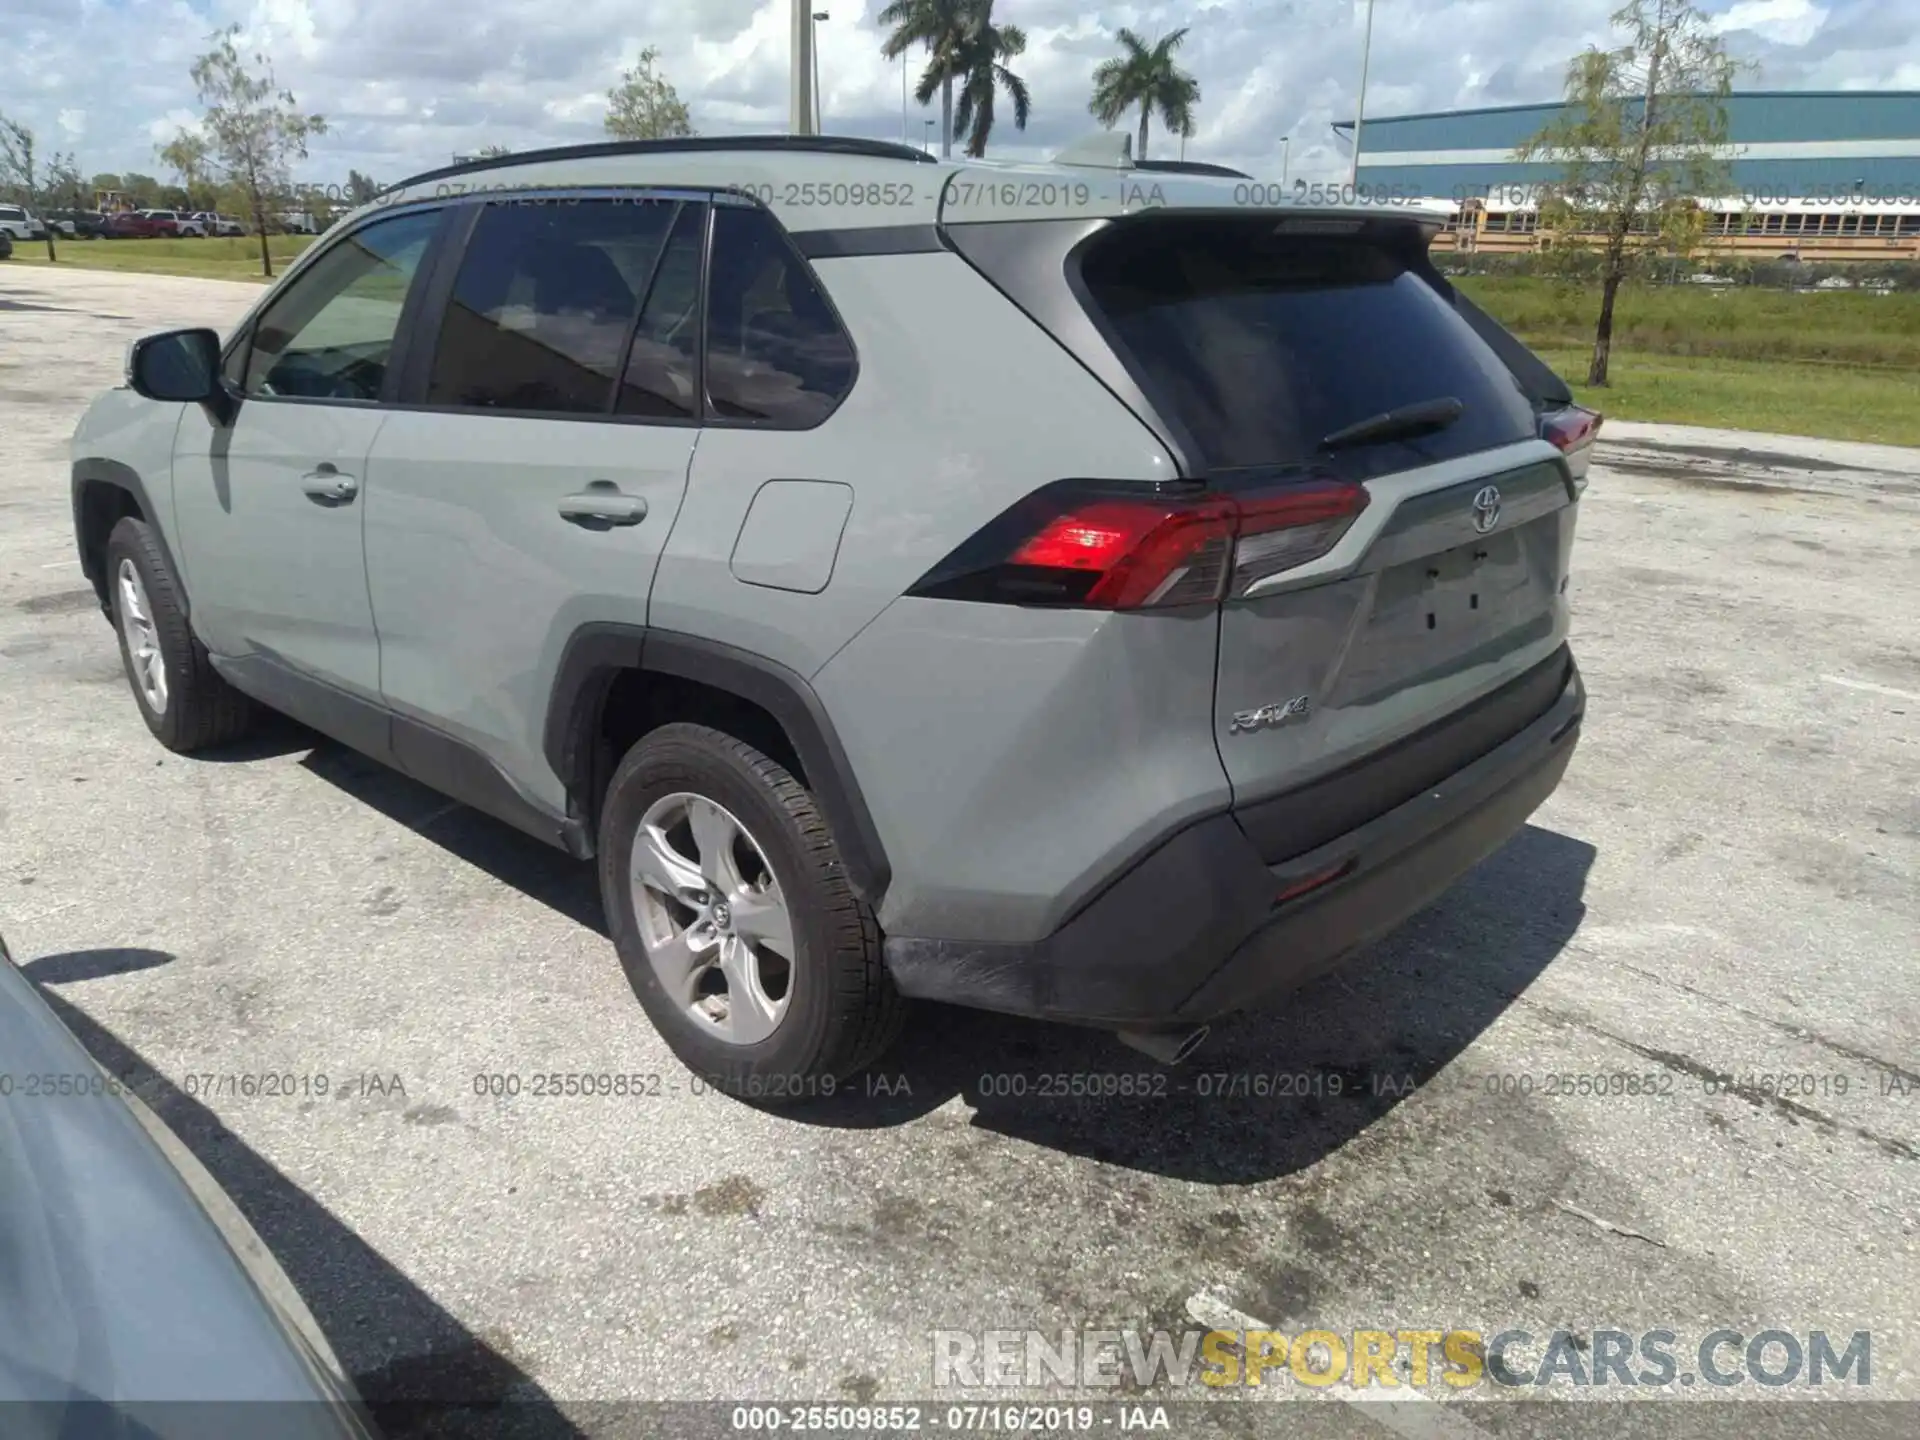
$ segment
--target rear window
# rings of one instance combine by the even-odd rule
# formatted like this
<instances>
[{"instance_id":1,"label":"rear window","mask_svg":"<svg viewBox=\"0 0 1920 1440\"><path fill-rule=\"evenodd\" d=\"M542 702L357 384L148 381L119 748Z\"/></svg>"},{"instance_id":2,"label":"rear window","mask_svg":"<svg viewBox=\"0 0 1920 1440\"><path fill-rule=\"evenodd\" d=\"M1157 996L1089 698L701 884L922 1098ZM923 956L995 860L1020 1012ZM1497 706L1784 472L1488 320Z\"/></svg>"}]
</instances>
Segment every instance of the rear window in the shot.
<instances>
[{"instance_id":1,"label":"rear window","mask_svg":"<svg viewBox=\"0 0 1920 1440\"><path fill-rule=\"evenodd\" d=\"M1118 228L1093 242L1079 260L1087 302L1152 403L1189 433L1207 469L1293 465L1320 455L1322 438L1389 410L1450 396L1465 410L1449 427L1415 437L1371 442L1338 451L1340 469L1362 476L1460 456L1526 438L1535 432L1533 409L1509 370L1442 296L1393 251L1357 237L1275 234L1273 221L1167 220Z\"/></svg>"}]
</instances>

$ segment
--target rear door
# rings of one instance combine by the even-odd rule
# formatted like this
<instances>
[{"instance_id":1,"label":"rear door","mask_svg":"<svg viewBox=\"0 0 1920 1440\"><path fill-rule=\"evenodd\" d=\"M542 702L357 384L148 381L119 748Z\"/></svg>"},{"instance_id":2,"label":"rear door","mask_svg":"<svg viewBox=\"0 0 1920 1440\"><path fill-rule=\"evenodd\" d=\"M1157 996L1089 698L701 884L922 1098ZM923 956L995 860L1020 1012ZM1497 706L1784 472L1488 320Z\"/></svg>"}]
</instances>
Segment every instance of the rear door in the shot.
<instances>
[{"instance_id":1,"label":"rear door","mask_svg":"<svg viewBox=\"0 0 1920 1440\"><path fill-rule=\"evenodd\" d=\"M1215 703L1217 744L1239 805L1267 798L1353 765L1374 814L1410 796L1519 727L1499 706L1420 765L1366 766L1384 747L1468 713L1467 707L1553 662L1568 629L1564 584L1573 529L1574 489L1555 449L1539 438L1534 406L1508 367L1419 271L1417 255L1362 224L1299 224L1267 218L1172 217L1111 229L1080 255L1088 310L1213 488L1253 497L1327 482L1365 487L1365 501L1332 546L1302 561L1288 553L1294 531L1242 538L1221 619ZM1318 805L1321 819L1347 828L1371 816Z\"/></svg>"},{"instance_id":2,"label":"rear door","mask_svg":"<svg viewBox=\"0 0 1920 1440\"><path fill-rule=\"evenodd\" d=\"M541 750L541 735L552 678L568 636L585 621L644 625L655 567L679 507L699 430L697 395L700 278L709 206L697 193L637 192L468 201L470 231L445 259L425 322L434 328L419 373L377 441L372 461L381 480L366 509L368 578L381 649L381 688L390 708L484 755L529 798L556 812L566 799ZM417 774L432 758L400 756ZM396 749L413 730L396 729Z\"/></svg>"}]
</instances>

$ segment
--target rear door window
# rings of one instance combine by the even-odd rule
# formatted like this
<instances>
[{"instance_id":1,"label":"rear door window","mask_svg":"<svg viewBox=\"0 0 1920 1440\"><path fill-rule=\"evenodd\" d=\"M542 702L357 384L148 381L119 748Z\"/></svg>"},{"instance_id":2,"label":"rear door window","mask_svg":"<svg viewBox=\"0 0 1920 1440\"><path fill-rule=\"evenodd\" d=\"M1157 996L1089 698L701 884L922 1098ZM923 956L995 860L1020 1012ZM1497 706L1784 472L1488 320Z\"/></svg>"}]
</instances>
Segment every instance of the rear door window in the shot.
<instances>
[{"instance_id":1,"label":"rear door window","mask_svg":"<svg viewBox=\"0 0 1920 1440\"><path fill-rule=\"evenodd\" d=\"M706 206L698 204L682 205L665 248L652 274L624 368L616 408L621 415L669 420L694 418L697 412L700 270L706 230Z\"/></svg>"},{"instance_id":2,"label":"rear door window","mask_svg":"<svg viewBox=\"0 0 1920 1440\"><path fill-rule=\"evenodd\" d=\"M1150 401L1189 434L1203 464L1211 470L1298 465L1318 458L1358 477L1453 458L1527 438L1535 433L1534 410L1510 371L1442 296L1393 251L1357 236L1277 233L1272 219L1250 221L1162 218L1116 229L1094 240L1078 260L1086 302ZM1446 429L1325 452L1322 438L1388 411L1447 397L1461 401L1464 412Z\"/></svg>"},{"instance_id":3,"label":"rear door window","mask_svg":"<svg viewBox=\"0 0 1920 1440\"><path fill-rule=\"evenodd\" d=\"M504 201L487 204L468 241L439 332L427 395L429 404L475 409L552 414L608 413L637 315L682 205L669 199L566 199L558 202Z\"/></svg>"}]
</instances>

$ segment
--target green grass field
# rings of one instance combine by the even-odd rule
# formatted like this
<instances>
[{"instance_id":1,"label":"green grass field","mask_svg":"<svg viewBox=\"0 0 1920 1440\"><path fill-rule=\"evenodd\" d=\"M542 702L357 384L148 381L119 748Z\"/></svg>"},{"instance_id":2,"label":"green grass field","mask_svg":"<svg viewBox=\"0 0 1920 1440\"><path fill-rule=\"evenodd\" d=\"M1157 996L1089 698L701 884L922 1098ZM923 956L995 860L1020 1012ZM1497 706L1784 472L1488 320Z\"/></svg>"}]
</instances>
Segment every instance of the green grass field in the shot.
<instances>
[{"instance_id":1,"label":"green grass field","mask_svg":"<svg viewBox=\"0 0 1920 1440\"><path fill-rule=\"evenodd\" d=\"M55 241L59 266L262 282L258 239L253 237L205 238L104 239L88 241ZM313 241L311 236L274 236L269 238L269 249L276 273ZM11 264L48 265L45 242L16 242Z\"/></svg>"},{"instance_id":2,"label":"green grass field","mask_svg":"<svg viewBox=\"0 0 1920 1440\"><path fill-rule=\"evenodd\" d=\"M1623 290L1618 302L1608 388L1584 387L1598 305L1597 293L1537 279L1466 277L1456 283L1541 353L1571 383L1582 402L1615 417L1920 446L1920 293L1788 292L1746 287L1636 287Z\"/></svg>"}]
</instances>

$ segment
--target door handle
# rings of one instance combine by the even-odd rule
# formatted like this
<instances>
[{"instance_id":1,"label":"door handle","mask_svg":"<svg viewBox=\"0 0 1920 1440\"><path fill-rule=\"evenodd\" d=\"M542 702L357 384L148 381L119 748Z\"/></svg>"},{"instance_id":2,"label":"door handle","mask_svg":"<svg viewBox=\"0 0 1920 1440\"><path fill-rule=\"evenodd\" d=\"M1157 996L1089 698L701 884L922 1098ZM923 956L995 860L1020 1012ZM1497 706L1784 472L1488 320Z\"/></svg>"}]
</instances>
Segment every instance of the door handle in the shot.
<instances>
[{"instance_id":1,"label":"door handle","mask_svg":"<svg viewBox=\"0 0 1920 1440\"><path fill-rule=\"evenodd\" d=\"M330 462L322 462L302 477L302 487L307 495L324 504L337 505L349 503L357 496L359 486L356 477L342 473Z\"/></svg>"},{"instance_id":2,"label":"door handle","mask_svg":"<svg viewBox=\"0 0 1920 1440\"><path fill-rule=\"evenodd\" d=\"M585 491L564 497L558 503L558 511L565 520L592 528L636 525L645 518L648 510L646 501L642 496L624 494L607 482L596 482Z\"/></svg>"}]
</instances>

